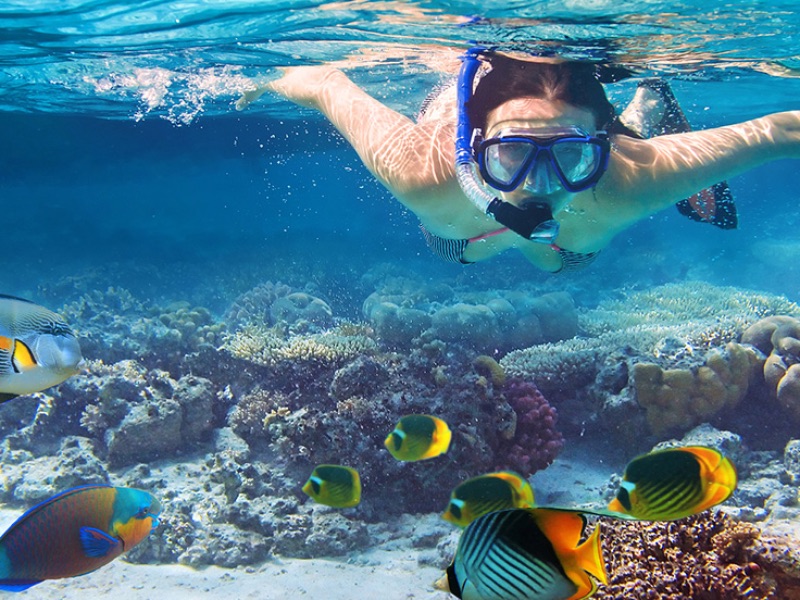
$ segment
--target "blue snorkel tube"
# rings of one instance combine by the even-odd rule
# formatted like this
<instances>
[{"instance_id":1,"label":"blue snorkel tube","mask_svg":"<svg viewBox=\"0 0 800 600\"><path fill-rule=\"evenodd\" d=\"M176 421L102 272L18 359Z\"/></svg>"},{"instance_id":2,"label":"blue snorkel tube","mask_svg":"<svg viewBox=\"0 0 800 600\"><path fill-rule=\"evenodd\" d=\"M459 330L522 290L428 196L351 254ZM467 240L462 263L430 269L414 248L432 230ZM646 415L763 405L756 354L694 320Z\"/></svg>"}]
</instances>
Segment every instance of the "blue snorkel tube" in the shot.
<instances>
[{"instance_id":1,"label":"blue snorkel tube","mask_svg":"<svg viewBox=\"0 0 800 600\"><path fill-rule=\"evenodd\" d=\"M528 240L549 244L553 243L559 232L559 223L554 220L550 207L544 202L531 203L523 209L503 200L486 190L479 178L473 156L473 129L467 110L467 105L473 94L475 76L481 65L480 56L486 49L477 47L469 49L463 57L457 85L457 124L455 146L455 167L457 180L463 192L480 211L490 216L498 222Z\"/></svg>"}]
</instances>

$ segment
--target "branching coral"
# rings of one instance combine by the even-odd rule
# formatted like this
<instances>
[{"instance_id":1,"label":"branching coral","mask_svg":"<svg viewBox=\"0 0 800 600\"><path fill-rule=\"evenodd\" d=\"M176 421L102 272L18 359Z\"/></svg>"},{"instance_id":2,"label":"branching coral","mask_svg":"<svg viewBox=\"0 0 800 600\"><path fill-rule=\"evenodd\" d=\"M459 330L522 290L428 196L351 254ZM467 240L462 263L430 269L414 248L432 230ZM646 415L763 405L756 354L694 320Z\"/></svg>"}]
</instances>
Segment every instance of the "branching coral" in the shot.
<instances>
[{"instance_id":1,"label":"branching coral","mask_svg":"<svg viewBox=\"0 0 800 600\"><path fill-rule=\"evenodd\" d=\"M721 512L708 511L679 521L651 523L603 520L603 551L610 580L594 597L600 599L706 600L761 599L787 599L800 597L800 573L795 562L786 559L785 547L776 540L762 538L759 529L753 525L735 521Z\"/></svg>"},{"instance_id":2,"label":"branching coral","mask_svg":"<svg viewBox=\"0 0 800 600\"><path fill-rule=\"evenodd\" d=\"M337 365L363 354L369 354L375 351L376 345L373 339L351 326L346 326L315 334L284 337L277 329L254 325L247 325L227 337L223 347L234 356L259 365L274 367L283 363Z\"/></svg>"}]
</instances>

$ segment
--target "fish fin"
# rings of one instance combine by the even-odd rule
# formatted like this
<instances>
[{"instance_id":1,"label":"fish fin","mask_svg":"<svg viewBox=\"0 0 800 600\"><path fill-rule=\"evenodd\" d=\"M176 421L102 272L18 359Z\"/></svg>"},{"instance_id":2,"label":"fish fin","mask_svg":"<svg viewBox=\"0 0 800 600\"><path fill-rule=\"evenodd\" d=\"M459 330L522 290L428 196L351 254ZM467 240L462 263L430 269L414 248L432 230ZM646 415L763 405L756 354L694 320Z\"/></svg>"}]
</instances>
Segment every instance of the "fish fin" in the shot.
<instances>
[{"instance_id":1,"label":"fish fin","mask_svg":"<svg viewBox=\"0 0 800 600\"><path fill-rule=\"evenodd\" d=\"M24 342L16 338L12 354L12 364L15 372L18 373L32 369L38 365L38 364L30 347Z\"/></svg>"},{"instance_id":2,"label":"fish fin","mask_svg":"<svg viewBox=\"0 0 800 600\"><path fill-rule=\"evenodd\" d=\"M704 468L705 473L702 474L711 482L716 483L732 488L736 487L738 478L735 467L732 461L715 449L702 446L690 446L682 448L692 454L700 461Z\"/></svg>"},{"instance_id":3,"label":"fish fin","mask_svg":"<svg viewBox=\"0 0 800 600\"><path fill-rule=\"evenodd\" d=\"M18 394L8 393L0 393L0 403L8 401L14 398L18 397Z\"/></svg>"},{"instance_id":4,"label":"fish fin","mask_svg":"<svg viewBox=\"0 0 800 600\"><path fill-rule=\"evenodd\" d=\"M721 484L712 483L706 491L704 499L692 514L696 514L710 508L722 503L732 495L733 489Z\"/></svg>"},{"instance_id":5,"label":"fish fin","mask_svg":"<svg viewBox=\"0 0 800 600\"><path fill-rule=\"evenodd\" d=\"M117 539L98 529L91 527L82 527L80 530L80 539L81 545L86 556L94 558L99 558L111 554L115 548L119 546L121 542Z\"/></svg>"},{"instance_id":6,"label":"fish fin","mask_svg":"<svg viewBox=\"0 0 800 600\"><path fill-rule=\"evenodd\" d=\"M586 521L582 513L576 510L553 508L527 508L535 516L537 524L544 534L550 541L557 553L572 551L579 543Z\"/></svg>"},{"instance_id":7,"label":"fish fin","mask_svg":"<svg viewBox=\"0 0 800 600\"><path fill-rule=\"evenodd\" d=\"M44 580L36 580L14 579L9 578L7 579L0 579L0 591L16 592L20 592L25 590L42 582Z\"/></svg>"},{"instance_id":8,"label":"fish fin","mask_svg":"<svg viewBox=\"0 0 800 600\"><path fill-rule=\"evenodd\" d=\"M577 566L604 584L607 583L608 578L602 554L602 550L600 541L601 527L597 522L591 535L582 543L575 550L577 561Z\"/></svg>"}]
</instances>

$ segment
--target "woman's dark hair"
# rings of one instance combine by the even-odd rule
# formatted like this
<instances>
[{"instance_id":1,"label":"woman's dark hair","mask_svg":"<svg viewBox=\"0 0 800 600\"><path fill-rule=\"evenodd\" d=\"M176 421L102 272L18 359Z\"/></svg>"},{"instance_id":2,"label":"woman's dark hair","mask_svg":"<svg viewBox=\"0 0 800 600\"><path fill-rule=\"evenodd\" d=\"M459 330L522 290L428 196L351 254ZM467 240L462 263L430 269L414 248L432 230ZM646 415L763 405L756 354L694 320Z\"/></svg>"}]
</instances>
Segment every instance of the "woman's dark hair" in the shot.
<instances>
[{"instance_id":1,"label":"woman's dark hair","mask_svg":"<svg viewBox=\"0 0 800 600\"><path fill-rule=\"evenodd\" d=\"M554 63L519 60L497 54L487 54L484 58L491 63L491 70L480 79L467 108L472 127L486 131L487 116L490 111L510 100L522 97L528 97L558 100L593 112L597 129L611 129L616 119L615 109L609 101L597 75L595 63L570 61Z\"/></svg>"}]
</instances>

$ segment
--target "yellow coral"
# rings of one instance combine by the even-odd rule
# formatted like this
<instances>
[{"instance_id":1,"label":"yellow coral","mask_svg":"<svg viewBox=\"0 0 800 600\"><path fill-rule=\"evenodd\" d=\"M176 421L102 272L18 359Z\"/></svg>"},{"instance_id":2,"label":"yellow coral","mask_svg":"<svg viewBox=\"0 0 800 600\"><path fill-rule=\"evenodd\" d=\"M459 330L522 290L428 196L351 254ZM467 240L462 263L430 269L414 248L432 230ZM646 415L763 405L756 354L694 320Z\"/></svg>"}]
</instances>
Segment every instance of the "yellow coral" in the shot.
<instances>
[{"instance_id":1,"label":"yellow coral","mask_svg":"<svg viewBox=\"0 0 800 600\"><path fill-rule=\"evenodd\" d=\"M664 369L653 363L637 363L633 369L633 380L638 402L646 411L646 419L654 434L660 435L674 429L687 429L704 421L724 409L729 409L737 405L746 394L753 371L760 368L759 356L750 348L730 341L722 352L716 349L707 353L705 365L695 369Z\"/></svg>"},{"instance_id":2,"label":"yellow coral","mask_svg":"<svg viewBox=\"0 0 800 600\"><path fill-rule=\"evenodd\" d=\"M479 374L488 378L495 387L500 387L505 383L506 379L505 369L493 358L487 355L479 355L474 359L473 364L474 368Z\"/></svg>"}]
</instances>

